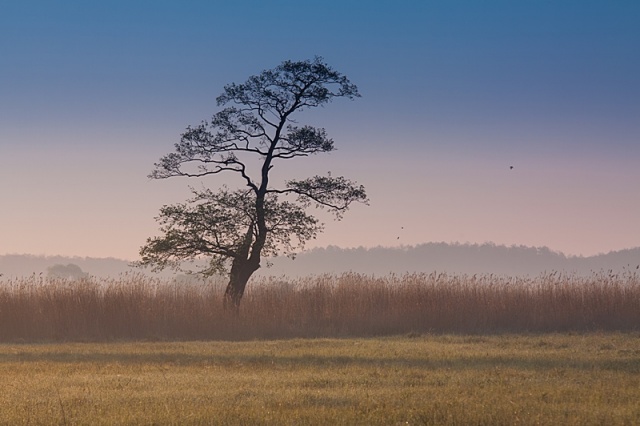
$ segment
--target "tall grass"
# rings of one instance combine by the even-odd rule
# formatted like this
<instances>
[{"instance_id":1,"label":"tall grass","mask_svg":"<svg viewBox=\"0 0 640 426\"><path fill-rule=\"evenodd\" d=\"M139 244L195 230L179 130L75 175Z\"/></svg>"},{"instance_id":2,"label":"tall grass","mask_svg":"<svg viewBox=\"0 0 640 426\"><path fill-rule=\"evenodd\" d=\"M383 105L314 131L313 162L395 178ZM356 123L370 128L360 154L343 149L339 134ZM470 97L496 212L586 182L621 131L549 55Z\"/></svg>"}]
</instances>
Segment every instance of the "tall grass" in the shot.
<instances>
[{"instance_id":1,"label":"tall grass","mask_svg":"<svg viewBox=\"0 0 640 426\"><path fill-rule=\"evenodd\" d=\"M450 275L433 273L378 277L355 274L313 276L299 279L265 278L250 282L238 316L222 311L223 282L187 283L165 282L140 275L131 275L109 280L90 278L74 281L56 280L36 276L0 281L0 342L17 341L78 341L240 339L305 337L369 336L414 333L472 333L598 331L640 331L640 275L630 274L597 273L590 278L552 273L534 278L505 277L492 275Z\"/></svg>"}]
</instances>

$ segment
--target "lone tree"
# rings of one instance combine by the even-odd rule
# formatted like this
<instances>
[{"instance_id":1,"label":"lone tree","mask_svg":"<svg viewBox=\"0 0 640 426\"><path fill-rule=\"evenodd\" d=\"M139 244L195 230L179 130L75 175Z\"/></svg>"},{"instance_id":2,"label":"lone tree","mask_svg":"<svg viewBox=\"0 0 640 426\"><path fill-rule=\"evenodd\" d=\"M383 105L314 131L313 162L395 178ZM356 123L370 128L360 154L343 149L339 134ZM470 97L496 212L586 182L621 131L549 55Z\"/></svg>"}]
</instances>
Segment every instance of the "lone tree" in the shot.
<instances>
[{"instance_id":1,"label":"lone tree","mask_svg":"<svg viewBox=\"0 0 640 426\"><path fill-rule=\"evenodd\" d=\"M163 206L157 219L161 226L161 236L148 239L140 251L140 265L151 265L157 270L167 267L180 268L181 263L207 257L208 263L197 272L207 275L229 273L229 281L224 297L224 307L238 309L248 280L261 265L261 257L282 254L292 256L323 229L323 224L306 210L312 206L328 209L339 220L353 202L368 203L364 187L342 177L327 175L287 181L279 187L273 187L269 174L277 162L334 150L334 143L323 128L297 124L293 115L306 109L321 106L339 97L352 99L360 96L356 87L344 76L327 65L320 56L312 61L286 61L275 68L251 77L244 83L227 85L216 101L222 110L196 127L188 127L175 147L175 151L161 158L149 178L159 179L180 176L200 178L224 173L236 175L246 185L234 191L222 185L217 191L192 189L194 197L183 204Z\"/></svg>"}]
</instances>

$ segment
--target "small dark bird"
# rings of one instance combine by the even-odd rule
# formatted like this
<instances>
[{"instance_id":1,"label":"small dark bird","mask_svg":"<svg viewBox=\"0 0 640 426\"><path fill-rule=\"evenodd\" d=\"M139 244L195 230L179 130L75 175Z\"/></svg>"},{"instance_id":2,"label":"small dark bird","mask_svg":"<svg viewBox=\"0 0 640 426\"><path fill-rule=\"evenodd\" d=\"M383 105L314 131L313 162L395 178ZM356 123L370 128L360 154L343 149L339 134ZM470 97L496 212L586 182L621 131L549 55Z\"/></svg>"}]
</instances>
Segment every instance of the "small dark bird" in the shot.
<instances>
[{"instance_id":1,"label":"small dark bird","mask_svg":"<svg viewBox=\"0 0 640 426\"><path fill-rule=\"evenodd\" d=\"M510 170L512 170L514 167L515 166L510 166Z\"/></svg>"}]
</instances>

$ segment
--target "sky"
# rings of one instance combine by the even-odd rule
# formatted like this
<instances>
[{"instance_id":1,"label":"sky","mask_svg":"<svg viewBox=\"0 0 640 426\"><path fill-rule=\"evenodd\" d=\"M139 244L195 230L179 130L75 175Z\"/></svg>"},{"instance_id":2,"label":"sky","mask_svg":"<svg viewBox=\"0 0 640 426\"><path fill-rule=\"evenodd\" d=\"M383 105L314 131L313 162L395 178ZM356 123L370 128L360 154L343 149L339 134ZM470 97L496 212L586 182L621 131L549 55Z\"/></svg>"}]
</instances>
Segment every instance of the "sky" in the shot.
<instances>
[{"instance_id":1,"label":"sky","mask_svg":"<svg viewBox=\"0 0 640 426\"><path fill-rule=\"evenodd\" d=\"M339 99L325 107L303 113L304 122L326 128L338 151L282 165L272 171L282 178L333 172L366 185L371 206L355 205L339 223L326 216L326 231L306 247L364 247L414 245L429 242L487 243L545 247L571 255L590 255L640 246L640 2L633 0L454 0L194 1L136 0L88 1L0 0L0 253L138 259L138 251L148 237L159 235L155 218L161 206L186 200L191 186L216 187L237 182L213 177L201 181L179 178L153 181L147 177L157 159L170 152L187 125L196 125L220 110L215 101L226 83L239 83L286 60L306 60L318 55L357 85L362 97L352 101Z\"/></svg>"}]
</instances>

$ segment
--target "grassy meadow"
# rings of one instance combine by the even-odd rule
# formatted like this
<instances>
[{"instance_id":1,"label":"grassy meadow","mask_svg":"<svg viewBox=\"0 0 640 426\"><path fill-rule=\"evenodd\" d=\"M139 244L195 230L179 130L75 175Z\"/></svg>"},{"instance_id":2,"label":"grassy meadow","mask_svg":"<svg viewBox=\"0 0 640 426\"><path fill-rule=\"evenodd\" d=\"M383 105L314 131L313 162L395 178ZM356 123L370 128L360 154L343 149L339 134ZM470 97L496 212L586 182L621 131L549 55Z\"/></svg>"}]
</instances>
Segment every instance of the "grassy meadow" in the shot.
<instances>
[{"instance_id":1,"label":"grassy meadow","mask_svg":"<svg viewBox=\"0 0 640 426\"><path fill-rule=\"evenodd\" d=\"M640 424L640 278L635 274L619 275L603 273L584 278L553 273L535 278L430 274L378 277L353 274L317 276L298 279L268 278L251 282L238 315L222 311L223 280L194 283L165 282L134 275L110 280L85 279L77 281L51 280L38 276L0 281L0 425L43 424L468 424L480 425L527 424Z\"/></svg>"},{"instance_id":2,"label":"grassy meadow","mask_svg":"<svg viewBox=\"0 0 640 426\"><path fill-rule=\"evenodd\" d=\"M107 424L301 424L368 424L560 425L640 425L640 335L636 333L590 333L586 334L503 335L418 335L378 338L258 340L242 342L144 342L45 344L0 344L0 424Z\"/></svg>"}]
</instances>

